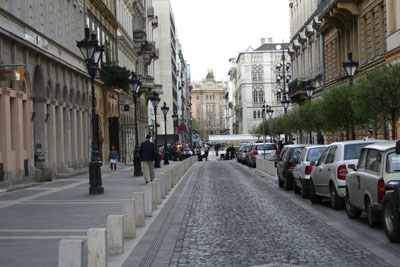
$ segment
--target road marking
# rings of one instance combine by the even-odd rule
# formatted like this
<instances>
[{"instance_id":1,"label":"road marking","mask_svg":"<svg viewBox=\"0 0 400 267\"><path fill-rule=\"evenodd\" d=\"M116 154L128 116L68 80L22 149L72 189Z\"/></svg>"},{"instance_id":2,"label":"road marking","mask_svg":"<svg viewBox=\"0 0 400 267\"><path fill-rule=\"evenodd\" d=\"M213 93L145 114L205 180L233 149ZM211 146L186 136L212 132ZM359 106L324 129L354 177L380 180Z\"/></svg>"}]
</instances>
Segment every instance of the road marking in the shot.
<instances>
[{"instance_id":1,"label":"road marking","mask_svg":"<svg viewBox=\"0 0 400 267\"><path fill-rule=\"evenodd\" d=\"M0 240L26 240L43 239L87 239L87 236L0 236Z\"/></svg>"},{"instance_id":2,"label":"road marking","mask_svg":"<svg viewBox=\"0 0 400 267\"><path fill-rule=\"evenodd\" d=\"M34 232L41 233L56 233L75 232L87 232L87 229L0 229L0 233L36 233Z\"/></svg>"}]
</instances>

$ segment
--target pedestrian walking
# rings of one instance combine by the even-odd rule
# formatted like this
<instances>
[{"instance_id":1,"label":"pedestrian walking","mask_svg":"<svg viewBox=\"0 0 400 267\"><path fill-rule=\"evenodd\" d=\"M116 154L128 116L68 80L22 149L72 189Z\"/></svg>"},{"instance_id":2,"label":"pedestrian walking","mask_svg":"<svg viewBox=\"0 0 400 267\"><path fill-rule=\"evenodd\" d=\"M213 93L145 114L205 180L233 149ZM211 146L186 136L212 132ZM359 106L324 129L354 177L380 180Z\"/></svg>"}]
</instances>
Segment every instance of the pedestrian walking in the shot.
<instances>
[{"instance_id":1,"label":"pedestrian walking","mask_svg":"<svg viewBox=\"0 0 400 267\"><path fill-rule=\"evenodd\" d=\"M115 149L115 146L113 146L112 145L111 150L109 154L109 159L111 171L116 171L117 167L117 163L119 158L119 154L118 153Z\"/></svg>"},{"instance_id":2,"label":"pedestrian walking","mask_svg":"<svg viewBox=\"0 0 400 267\"><path fill-rule=\"evenodd\" d=\"M141 161L143 162L144 177L146 184L150 181L152 182L154 179L154 168L155 152L155 148L154 144L150 141L150 135L146 135L146 141L141 143L140 150Z\"/></svg>"},{"instance_id":3,"label":"pedestrian walking","mask_svg":"<svg viewBox=\"0 0 400 267\"><path fill-rule=\"evenodd\" d=\"M373 131L372 130L368 130L367 135L367 136L363 138L364 141L373 140L375 140L372 135L373 135Z\"/></svg>"},{"instance_id":4,"label":"pedestrian walking","mask_svg":"<svg viewBox=\"0 0 400 267\"><path fill-rule=\"evenodd\" d=\"M216 153L216 157L220 156L219 155L218 151L219 153L220 144L218 143L214 145L215 153Z\"/></svg>"}]
</instances>

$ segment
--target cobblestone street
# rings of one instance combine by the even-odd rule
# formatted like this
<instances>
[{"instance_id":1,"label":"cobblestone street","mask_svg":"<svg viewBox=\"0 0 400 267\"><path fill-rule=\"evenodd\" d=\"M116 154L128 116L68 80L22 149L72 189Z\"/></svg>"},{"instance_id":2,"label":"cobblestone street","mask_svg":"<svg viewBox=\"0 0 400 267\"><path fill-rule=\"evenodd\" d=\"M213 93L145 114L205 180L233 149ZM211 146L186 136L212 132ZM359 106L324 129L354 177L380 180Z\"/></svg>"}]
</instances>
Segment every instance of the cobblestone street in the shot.
<instances>
[{"instance_id":1,"label":"cobblestone street","mask_svg":"<svg viewBox=\"0 0 400 267\"><path fill-rule=\"evenodd\" d=\"M386 259L399 252L398 246L388 243L385 239L382 229L374 230L374 235L379 235L380 239L385 245L376 243L373 238L366 235L359 237L366 225L361 221L346 221L344 211L332 211L322 205L312 206L308 200L303 200L293 194L279 189L275 180L255 170L243 166L233 161L209 161L198 168L192 193L180 229L170 264L174 266L243 266L287 264L299 266L389 266L394 264ZM336 214L339 220L343 219L344 226L337 226L337 222L316 217L317 213L309 210L314 208L323 210L329 218ZM384 249L386 245L389 251L380 251L379 246ZM359 225L359 229L354 229L353 224ZM376 245L376 254L373 246Z\"/></svg>"}]
</instances>

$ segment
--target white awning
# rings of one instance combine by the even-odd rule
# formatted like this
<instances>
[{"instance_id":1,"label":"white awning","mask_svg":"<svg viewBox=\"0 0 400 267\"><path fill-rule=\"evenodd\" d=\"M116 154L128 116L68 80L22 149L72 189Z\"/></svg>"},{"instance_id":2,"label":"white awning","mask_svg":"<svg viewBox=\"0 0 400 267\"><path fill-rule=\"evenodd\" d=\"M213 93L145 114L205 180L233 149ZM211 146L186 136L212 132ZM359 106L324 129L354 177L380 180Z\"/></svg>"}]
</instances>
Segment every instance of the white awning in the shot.
<instances>
[{"instance_id":1,"label":"white awning","mask_svg":"<svg viewBox=\"0 0 400 267\"><path fill-rule=\"evenodd\" d=\"M209 142L217 142L221 143L232 142L240 142L238 143L245 142L253 142L262 140L262 136L258 137L257 135L245 134L239 134L237 135L209 135Z\"/></svg>"}]
</instances>

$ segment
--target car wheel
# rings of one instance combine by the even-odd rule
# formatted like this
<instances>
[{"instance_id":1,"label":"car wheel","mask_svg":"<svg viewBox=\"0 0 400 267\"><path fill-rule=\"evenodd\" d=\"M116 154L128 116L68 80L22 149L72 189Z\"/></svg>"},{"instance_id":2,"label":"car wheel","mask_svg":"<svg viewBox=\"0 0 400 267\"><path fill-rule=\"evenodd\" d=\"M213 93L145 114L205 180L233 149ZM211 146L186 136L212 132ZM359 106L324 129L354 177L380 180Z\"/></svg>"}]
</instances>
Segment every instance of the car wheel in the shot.
<instances>
[{"instance_id":1,"label":"car wheel","mask_svg":"<svg viewBox=\"0 0 400 267\"><path fill-rule=\"evenodd\" d=\"M391 242L396 243L400 242L400 219L399 212L396 211L396 207L393 199L393 195L391 194L387 194L383 202L383 211L384 215L383 224L384 230L386 235Z\"/></svg>"},{"instance_id":2,"label":"car wheel","mask_svg":"<svg viewBox=\"0 0 400 267\"><path fill-rule=\"evenodd\" d=\"M296 182L294 180L293 182L293 186L295 195L296 194L300 194L301 188L297 186Z\"/></svg>"},{"instance_id":3,"label":"car wheel","mask_svg":"<svg viewBox=\"0 0 400 267\"><path fill-rule=\"evenodd\" d=\"M308 192L305 188L305 186L303 182L302 183L301 194L302 198L307 198L308 196Z\"/></svg>"},{"instance_id":4,"label":"car wheel","mask_svg":"<svg viewBox=\"0 0 400 267\"><path fill-rule=\"evenodd\" d=\"M356 219L360 217L362 212L361 210L351 205L349 197L349 193L347 188L346 187L345 205L346 212L349 218L352 219Z\"/></svg>"},{"instance_id":5,"label":"car wheel","mask_svg":"<svg viewBox=\"0 0 400 267\"><path fill-rule=\"evenodd\" d=\"M343 209L344 207L344 200L341 198L339 196L334 185L331 182L330 187L330 202L332 209L336 210Z\"/></svg>"},{"instance_id":6,"label":"car wheel","mask_svg":"<svg viewBox=\"0 0 400 267\"><path fill-rule=\"evenodd\" d=\"M369 197L366 197L366 204L365 202L366 209L368 216L368 223L370 226L370 227L374 228L378 227L380 223L380 219L377 213L373 209Z\"/></svg>"},{"instance_id":7,"label":"car wheel","mask_svg":"<svg viewBox=\"0 0 400 267\"><path fill-rule=\"evenodd\" d=\"M250 166L249 160L246 158L246 165L249 166Z\"/></svg>"},{"instance_id":8,"label":"car wheel","mask_svg":"<svg viewBox=\"0 0 400 267\"><path fill-rule=\"evenodd\" d=\"M322 198L317 195L316 194L314 185L312 180L310 180L309 191L309 195L310 201L314 204L320 203Z\"/></svg>"},{"instance_id":9,"label":"car wheel","mask_svg":"<svg viewBox=\"0 0 400 267\"><path fill-rule=\"evenodd\" d=\"M282 188L284 184L285 183L281 180L278 169L277 171L278 183L280 188Z\"/></svg>"}]
</instances>

